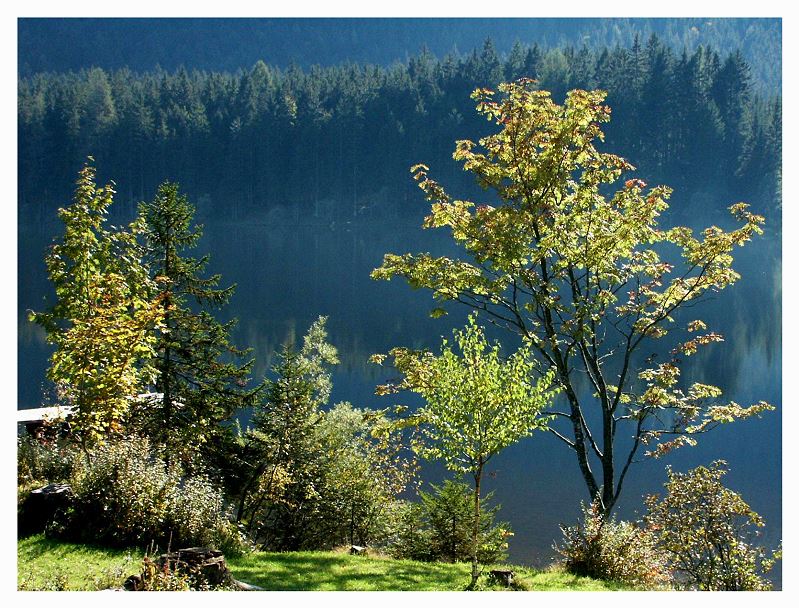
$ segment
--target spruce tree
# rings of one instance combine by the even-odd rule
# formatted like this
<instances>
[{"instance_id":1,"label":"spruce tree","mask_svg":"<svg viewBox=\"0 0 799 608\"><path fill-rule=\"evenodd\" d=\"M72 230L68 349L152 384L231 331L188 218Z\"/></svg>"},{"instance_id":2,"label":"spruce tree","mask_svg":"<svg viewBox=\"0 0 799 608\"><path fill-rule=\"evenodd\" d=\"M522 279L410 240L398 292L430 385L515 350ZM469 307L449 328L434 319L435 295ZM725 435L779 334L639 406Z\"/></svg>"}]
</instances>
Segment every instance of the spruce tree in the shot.
<instances>
[{"instance_id":1,"label":"spruce tree","mask_svg":"<svg viewBox=\"0 0 799 608\"><path fill-rule=\"evenodd\" d=\"M314 486L322 476L315 450L313 430L322 418L321 407L327 403L332 389L331 366L338 363L337 349L327 342L326 317L321 317L314 322L305 336L301 349L287 343L278 355L278 361L273 368L274 378L265 380L262 402L255 407L252 420L253 427L248 434L249 443L245 450L248 477L239 490L238 521L246 521L250 532L263 541L266 546L283 550L300 549L305 511L303 507L317 491Z\"/></svg>"},{"instance_id":2,"label":"spruce tree","mask_svg":"<svg viewBox=\"0 0 799 608\"><path fill-rule=\"evenodd\" d=\"M534 43L533 47L529 49L525 58L524 69L524 76L535 79L539 78L538 74L540 69L542 58L542 53L537 43Z\"/></svg>"},{"instance_id":3,"label":"spruce tree","mask_svg":"<svg viewBox=\"0 0 799 608\"><path fill-rule=\"evenodd\" d=\"M515 80L528 74L524 73L525 67L526 49L517 38L508 56L505 66L505 76L506 80Z\"/></svg>"},{"instance_id":4,"label":"spruce tree","mask_svg":"<svg viewBox=\"0 0 799 608\"><path fill-rule=\"evenodd\" d=\"M250 405L259 388L247 389L252 360L243 360L249 352L231 345L229 334L237 320L221 323L208 311L223 307L234 293L235 285L219 289L220 275L202 276L210 256L194 258L185 254L186 250L195 246L202 236L202 226L192 225L195 209L180 192L178 185L167 182L160 185L153 202L141 202L139 212L143 223L151 273L162 280L164 286L161 300L164 311L163 329L158 335L156 364L157 371L156 390L162 397L152 400L142 416L142 425L147 433L167 448L167 452L188 460L198 447L215 437L221 430L220 423L229 419L238 408Z\"/></svg>"},{"instance_id":5,"label":"spruce tree","mask_svg":"<svg viewBox=\"0 0 799 608\"><path fill-rule=\"evenodd\" d=\"M718 108L724 131L723 160L726 164L727 172L741 176L742 166L746 161L747 152L753 145L753 121L752 110L751 71L740 52L729 55L715 76L711 90L712 96Z\"/></svg>"}]
</instances>

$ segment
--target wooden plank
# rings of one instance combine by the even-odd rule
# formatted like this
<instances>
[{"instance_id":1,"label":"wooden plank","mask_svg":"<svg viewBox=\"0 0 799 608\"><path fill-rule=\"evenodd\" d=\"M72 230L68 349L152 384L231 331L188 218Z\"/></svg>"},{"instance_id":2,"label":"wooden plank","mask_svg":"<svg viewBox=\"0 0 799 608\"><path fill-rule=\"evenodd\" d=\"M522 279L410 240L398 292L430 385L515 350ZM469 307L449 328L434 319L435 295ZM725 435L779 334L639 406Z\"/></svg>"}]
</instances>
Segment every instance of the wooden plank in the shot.
<instances>
[{"instance_id":1,"label":"wooden plank","mask_svg":"<svg viewBox=\"0 0 799 608\"><path fill-rule=\"evenodd\" d=\"M55 406L51 407L24 409L17 410L17 415L16 419L18 424L29 422L35 422L47 419L51 420L65 417L71 413L72 407L63 407Z\"/></svg>"}]
</instances>

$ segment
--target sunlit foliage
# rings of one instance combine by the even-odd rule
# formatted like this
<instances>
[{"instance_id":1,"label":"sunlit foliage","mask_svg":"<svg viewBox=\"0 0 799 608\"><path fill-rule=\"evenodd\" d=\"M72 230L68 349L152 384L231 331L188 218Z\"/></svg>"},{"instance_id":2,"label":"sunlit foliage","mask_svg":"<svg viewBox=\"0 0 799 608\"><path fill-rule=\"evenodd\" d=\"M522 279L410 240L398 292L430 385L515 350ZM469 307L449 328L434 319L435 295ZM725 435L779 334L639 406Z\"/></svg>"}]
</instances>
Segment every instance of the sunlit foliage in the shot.
<instances>
[{"instance_id":1,"label":"sunlit foliage","mask_svg":"<svg viewBox=\"0 0 799 608\"><path fill-rule=\"evenodd\" d=\"M472 563L472 588L479 578L478 553L480 526L480 495L483 470L488 461L506 447L546 426L550 418L542 412L551 402L556 391L549 389L555 373L547 372L536 382L533 378L535 363L530 352L531 345L525 345L507 358L502 357L499 344L490 345L472 315L466 328L453 332L457 351L444 339L440 355L397 348L391 351L394 366L405 376L400 384L383 389L390 391L406 389L421 394L426 403L408 419L421 429L421 439L413 447L422 457L433 460L442 460L448 469L459 474L469 474L474 480L472 535L471 541Z\"/></svg>"},{"instance_id":2,"label":"sunlit foliage","mask_svg":"<svg viewBox=\"0 0 799 608\"><path fill-rule=\"evenodd\" d=\"M729 207L737 227L729 231L713 225L697 235L687 227L662 228L659 223L672 190L665 186L648 187L641 179L621 177L634 168L626 159L598 148L604 137L601 126L611 119L603 91L571 90L562 106L527 78L492 89L474 90L477 112L496 125L497 131L477 142L458 140L453 156L490 194L491 205L453 199L422 164L412 167L414 177L432 204L424 228L447 228L464 253L456 258L426 254L387 254L372 276L377 279L403 278L414 288L429 288L438 302L457 302L479 311L497 325L523 336L543 366L553 369L567 403L557 415L567 427L551 429L575 454L592 501L597 497L604 512L609 513L619 497L626 474L644 444L655 457L683 444L693 444L698 436L720 424L759 414L773 407L763 401L747 407L719 400L722 390L712 385L681 380L680 358L723 338L711 331L687 341L675 339L671 356L658 364L643 361L639 351L667 338L672 330L682 327L681 310L735 283L739 276L732 266L734 250L762 232L763 219L742 202ZM579 396L578 376L593 389L593 398ZM687 331L702 331L704 324L691 319ZM601 471L592 470L593 459L599 460ZM447 311L440 306L433 310L434 317Z\"/></svg>"},{"instance_id":3,"label":"sunlit foliage","mask_svg":"<svg viewBox=\"0 0 799 608\"><path fill-rule=\"evenodd\" d=\"M121 422L129 409L131 401L154 377L152 358L154 354L155 329L161 325L163 315L154 282L142 262L142 250L136 239L142 229L141 222L135 221L125 230L106 226L109 207L113 201L113 185L98 187L95 182L95 168L88 163L80 172L73 203L58 213L65 227L62 239L52 246L46 257L48 273L55 290L56 303L45 312L31 312L31 320L45 327L48 342L56 347L47 376L56 384L65 403L74 406L72 424L85 446L99 442L107 435L121 430Z\"/></svg>"},{"instance_id":4,"label":"sunlit foliage","mask_svg":"<svg viewBox=\"0 0 799 608\"><path fill-rule=\"evenodd\" d=\"M716 461L709 467L700 466L685 473L679 473L667 468L668 480L665 484L665 496L651 495L646 498L648 512L646 519L648 526L657 536L659 549L663 551L678 583L686 587L704 590L765 590L771 588L771 583L763 576L773 567L781 552L768 553L764 547L754 544L758 529L765 525L763 519L737 493L722 485L722 478L728 471L725 461Z\"/></svg>"}]
</instances>

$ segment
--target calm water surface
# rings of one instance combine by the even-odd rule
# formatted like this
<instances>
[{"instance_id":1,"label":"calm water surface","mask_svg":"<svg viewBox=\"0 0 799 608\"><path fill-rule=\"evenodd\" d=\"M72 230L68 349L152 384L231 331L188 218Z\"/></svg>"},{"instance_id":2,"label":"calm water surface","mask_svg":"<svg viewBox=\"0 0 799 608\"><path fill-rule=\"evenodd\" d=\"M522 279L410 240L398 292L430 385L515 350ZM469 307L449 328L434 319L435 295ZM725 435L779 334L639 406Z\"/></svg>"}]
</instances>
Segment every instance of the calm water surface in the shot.
<instances>
[{"instance_id":1,"label":"calm water surface","mask_svg":"<svg viewBox=\"0 0 799 608\"><path fill-rule=\"evenodd\" d=\"M235 224L205 220L205 234L196 254L211 253L210 271L222 273L225 284L238 283L236 294L222 316L239 318L234 342L254 348L257 378L266 373L281 342L302 335L317 315L328 315L330 341L338 347L342 361L335 372L332 402L347 400L360 407L386 407L402 400L374 395L374 387L386 379L387 371L367 362L369 355L398 345L437 348L441 338L465 320L465 310L449 307L453 314L435 321L427 316L433 302L428 292L411 290L403 281L374 282L368 273L380 263L385 252L429 251L435 254L454 253L443 231L422 231L415 223L323 226L275 226L255 222ZM720 458L729 461L727 484L739 492L766 520L765 542L774 547L781 538L781 258L778 236L773 230L738 253L735 268L743 275L739 283L691 311L692 318L704 318L711 329L722 333L727 340L686 361L683 378L722 386L726 397L745 405L763 398L779 408L761 418L722 427L705 437L696 448L685 448L663 460L641 462L628 476L618 513L622 518L634 517L642 511L641 495L659 491L665 479L665 463L681 471ZM580 501L588 498L573 455L551 435L540 433L510 448L490 462L487 485L502 505L500 518L510 522L515 534L509 547L512 561L544 566L552 559L552 542L559 538L558 524L571 524L578 518ZM49 350L41 330L27 322L26 309L41 309L44 296L51 295L42 260L45 248L61 227L57 223L47 226L19 226L18 380L20 407L35 407L40 403ZM432 465L423 469L424 479L437 482L447 474L440 466ZM510 344L509 334L495 334ZM715 215L703 223L719 221Z\"/></svg>"}]
</instances>

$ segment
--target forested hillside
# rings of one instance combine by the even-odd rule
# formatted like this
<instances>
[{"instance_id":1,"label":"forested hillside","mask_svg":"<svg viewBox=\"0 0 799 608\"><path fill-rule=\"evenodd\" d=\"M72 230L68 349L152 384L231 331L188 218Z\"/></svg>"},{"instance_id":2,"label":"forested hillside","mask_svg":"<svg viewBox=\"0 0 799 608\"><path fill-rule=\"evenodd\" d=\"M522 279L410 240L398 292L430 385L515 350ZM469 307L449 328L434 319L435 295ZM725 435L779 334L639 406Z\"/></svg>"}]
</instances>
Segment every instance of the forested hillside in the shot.
<instances>
[{"instance_id":1,"label":"forested hillside","mask_svg":"<svg viewBox=\"0 0 799 608\"><path fill-rule=\"evenodd\" d=\"M674 185L679 201L680 189L690 183L694 205L708 191L767 201L771 213L779 207L781 143L781 97L756 92L750 67L741 52L722 53L712 47L678 52L655 36L612 48L567 47L551 49L517 43L503 56L490 39L471 53L437 56L428 50L388 67L371 64L279 68L260 61L247 70L228 71L174 70L86 69L76 72L37 74L19 79L19 189L21 217L35 220L68 200L75 171L89 154L96 158L103 177L118 182L122 205L141 201L164 179L176 180L198 204L200 214L233 219L265 215L280 221L345 221L399 217L422 211L418 199L407 167L419 161L452 173L465 189L472 185L450 158L452 142L464 133L485 133L488 125L472 112L471 90L522 77L534 78L559 101L572 88L604 88L613 111L606 144L643 169L642 178Z\"/></svg>"},{"instance_id":2,"label":"forested hillside","mask_svg":"<svg viewBox=\"0 0 799 608\"><path fill-rule=\"evenodd\" d=\"M21 19L19 23L20 57L19 67L22 75L45 71L65 71L90 66L112 69L126 67L143 72L159 66L171 71L183 65L210 70L233 70L254 64L259 58L271 65L286 67L293 63L306 68L314 64L333 65L344 62L371 62L383 65L406 60L426 44L439 57L457 48L464 52L481 45L487 36L493 39L500 53L508 53L516 40L538 44L544 48L586 45L592 49L632 45L636 35L646 40L654 32L672 49L693 51L700 45L714 47L724 54L739 49L752 66L756 86L777 90L781 81L781 19L736 18L554 18L434 19L418 18L386 19L347 18L333 19L194 19Z\"/></svg>"}]
</instances>

